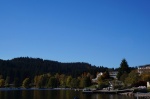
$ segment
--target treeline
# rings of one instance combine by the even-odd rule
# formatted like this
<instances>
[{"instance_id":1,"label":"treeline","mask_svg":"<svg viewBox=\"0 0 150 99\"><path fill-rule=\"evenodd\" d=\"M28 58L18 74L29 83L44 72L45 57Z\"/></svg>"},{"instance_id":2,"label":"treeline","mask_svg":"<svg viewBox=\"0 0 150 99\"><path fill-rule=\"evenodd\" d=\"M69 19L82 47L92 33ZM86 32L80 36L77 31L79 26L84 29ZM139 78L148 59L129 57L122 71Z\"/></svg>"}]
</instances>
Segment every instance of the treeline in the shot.
<instances>
[{"instance_id":1,"label":"treeline","mask_svg":"<svg viewBox=\"0 0 150 99\"><path fill-rule=\"evenodd\" d=\"M84 73L76 78L71 77L73 76L68 76L64 74L60 74L56 73L55 75L47 74L39 75L34 77L34 79L33 83L31 83L29 78L25 78L22 84L23 87L27 88L33 86L37 88L58 88L56 87L61 88L82 88L87 87L91 85L92 85L91 79L94 78L92 77L94 76L89 73Z\"/></svg>"},{"instance_id":2,"label":"treeline","mask_svg":"<svg viewBox=\"0 0 150 99\"><path fill-rule=\"evenodd\" d=\"M82 88L87 87L92 85L91 79L94 78L92 77L94 76L89 73L84 73L80 76L76 77L78 78L72 78L74 77L63 74L60 74L56 73L55 75L51 75L50 73L46 73L48 74L36 75L33 79L28 77L29 78L24 78L24 80L20 82L18 78L15 78L13 82L11 84L10 79L9 75L8 77L7 75L6 79L2 79L4 78L1 76L0 81L0 88L8 87L15 88L21 88L19 87L26 88L34 88L32 87L37 88Z\"/></svg>"},{"instance_id":3,"label":"treeline","mask_svg":"<svg viewBox=\"0 0 150 99\"><path fill-rule=\"evenodd\" d=\"M93 66L90 64L81 62L73 63L63 63L55 61L48 60L44 60L39 58L19 57L20 58L15 58L11 60L0 60L0 72L1 78L0 76L1 81L0 82L9 82L9 84L20 85L22 85L23 81L27 78L30 79L30 84L37 86L35 83L35 79L37 76L38 80L40 77L43 77L39 75L44 75L44 76L48 74L50 75L52 75L47 78L46 82L48 82L51 77L57 74L61 75L65 75L65 79L66 78L69 76L76 79L79 77L84 78L80 76L84 73L88 73L94 77L95 77L98 72L105 72L108 68L102 66L96 67L98 66ZM59 84L61 84L60 81ZM44 86L46 86L45 84Z\"/></svg>"}]
</instances>

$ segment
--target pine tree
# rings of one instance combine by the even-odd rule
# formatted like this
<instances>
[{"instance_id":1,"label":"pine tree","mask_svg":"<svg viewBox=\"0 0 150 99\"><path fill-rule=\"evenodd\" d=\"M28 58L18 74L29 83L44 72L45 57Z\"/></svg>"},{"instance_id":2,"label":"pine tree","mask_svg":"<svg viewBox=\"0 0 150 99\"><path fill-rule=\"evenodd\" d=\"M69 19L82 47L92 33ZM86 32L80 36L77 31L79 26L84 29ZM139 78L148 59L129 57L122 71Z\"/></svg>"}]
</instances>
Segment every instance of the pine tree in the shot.
<instances>
[{"instance_id":1,"label":"pine tree","mask_svg":"<svg viewBox=\"0 0 150 99\"><path fill-rule=\"evenodd\" d=\"M117 78L120 80L120 77L125 73L127 73L127 75L130 71L130 69L126 60L127 59L123 59L118 70Z\"/></svg>"}]
</instances>

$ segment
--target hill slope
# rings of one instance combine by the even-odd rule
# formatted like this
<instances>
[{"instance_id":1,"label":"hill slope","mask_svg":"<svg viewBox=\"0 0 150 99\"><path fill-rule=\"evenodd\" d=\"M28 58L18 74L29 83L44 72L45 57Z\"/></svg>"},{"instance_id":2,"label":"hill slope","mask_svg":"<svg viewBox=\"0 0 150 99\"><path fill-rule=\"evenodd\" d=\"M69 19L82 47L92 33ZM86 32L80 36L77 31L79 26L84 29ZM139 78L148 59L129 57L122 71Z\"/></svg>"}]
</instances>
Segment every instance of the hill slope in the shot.
<instances>
[{"instance_id":1,"label":"hill slope","mask_svg":"<svg viewBox=\"0 0 150 99\"><path fill-rule=\"evenodd\" d=\"M92 75L96 75L97 72L102 72L106 70L107 68L101 66L101 67L92 66L91 64L81 62L71 63L63 63L55 61L48 60L44 60L39 58L19 57L20 58L15 58L11 60L0 60L0 73L5 79L7 75L8 76L11 78L16 78L16 77L22 80L27 77L33 78L36 75L47 73L54 74L58 73L60 74L73 75L71 76L76 77L80 75L85 72L88 72L92 74Z\"/></svg>"}]
</instances>

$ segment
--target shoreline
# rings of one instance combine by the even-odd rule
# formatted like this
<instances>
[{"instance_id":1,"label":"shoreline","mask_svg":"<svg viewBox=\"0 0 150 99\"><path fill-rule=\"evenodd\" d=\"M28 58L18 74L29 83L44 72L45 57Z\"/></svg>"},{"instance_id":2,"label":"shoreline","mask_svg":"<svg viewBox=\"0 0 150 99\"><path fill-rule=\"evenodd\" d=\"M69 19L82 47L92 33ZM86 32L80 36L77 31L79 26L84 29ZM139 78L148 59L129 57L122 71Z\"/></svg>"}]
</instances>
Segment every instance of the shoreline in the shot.
<instances>
[{"instance_id":1,"label":"shoreline","mask_svg":"<svg viewBox=\"0 0 150 99\"><path fill-rule=\"evenodd\" d=\"M98 93L111 94L116 94L128 92L132 92L134 91L130 89L126 89L124 90L86 90L84 91L83 89L83 93L86 93L84 94L89 93Z\"/></svg>"},{"instance_id":2,"label":"shoreline","mask_svg":"<svg viewBox=\"0 0 150 99\"><path fill-rule=\"evenodd\" d=\"M0 88L0 91L9 91L13 90L11 91L16 90L74 90L77 91L82 90L84 89L79 89L65 88Z\"/></svg>"}]
</instances>

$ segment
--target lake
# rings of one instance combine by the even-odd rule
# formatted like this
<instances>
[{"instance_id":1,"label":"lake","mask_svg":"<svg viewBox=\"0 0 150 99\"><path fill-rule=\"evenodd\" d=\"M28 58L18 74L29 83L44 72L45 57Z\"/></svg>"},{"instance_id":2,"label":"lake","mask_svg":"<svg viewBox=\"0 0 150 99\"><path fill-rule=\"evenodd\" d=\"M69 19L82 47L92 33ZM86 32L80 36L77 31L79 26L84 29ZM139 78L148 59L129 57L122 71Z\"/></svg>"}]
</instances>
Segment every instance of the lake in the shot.
<instances>
[{"instance_id":1,"label":"lake","mask_svg":"<svg viewBox=\"0 0 150 99\"><path fill-rule=\"evenodd\" d=\"M135 99L137 98L125 96L114 94L97 94L93 93L95 94L90 93L86 94L83 94L82 91L66 90L39 90L35 89L37 90L10 90L6 89L8 90L0 90L0 99L74 99L75 96L79 97L79 99Z\"/></svg>"}]
</instances>

